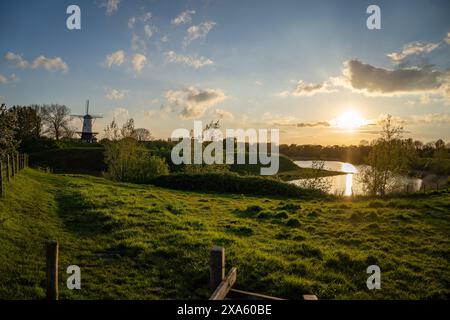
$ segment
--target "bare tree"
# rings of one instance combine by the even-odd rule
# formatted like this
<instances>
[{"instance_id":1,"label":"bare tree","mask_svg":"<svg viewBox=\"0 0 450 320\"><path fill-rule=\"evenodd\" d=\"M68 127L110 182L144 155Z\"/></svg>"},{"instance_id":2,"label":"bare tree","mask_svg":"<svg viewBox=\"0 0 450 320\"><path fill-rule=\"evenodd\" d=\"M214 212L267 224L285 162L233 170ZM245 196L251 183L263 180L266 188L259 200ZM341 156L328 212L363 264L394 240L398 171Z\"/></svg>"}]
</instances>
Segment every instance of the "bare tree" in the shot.
<instances>
[{"instance_id":1,"label":"bare tree","mask_svg":"<svg viewBox=\"0 0 450 320\"><path fill-rule=\"evenodd\" d=\"M114 120L109 124L108 124L104 130L105 134L105 137L109 140L114 141L126 138L132 138L137 140L136 134L136 130L134 127L134 119L131 118L126 121L119 129L119 127L118 123Z\"/></svg>"},{"instance_id":2,"label":"bare tree","mask_svg":"<svg viewBox=\"0 0 450 320\"><path fill-rule=\"evenodd\" d=\"M135 138L135 132L134 123L134 119L130 118L125 122L120 130L122 138L126 138L128 137Z\"/></svg>"},{"instance_id":3,"label":"bare tree","mask_svg":"<svg viewBox=\"0 0 450 320\"><path fill-rule=\"evenodd\" d=\"M120 139L120 133L118 125L116 121L115 120L111 120L113 121L105 127L107 128L104 129L106 139L113 141Z\"/></svg>"},{"instance_id":4,"label":"bare tree","mask_svg":"<svg viewBox=\"0 0 450 320\"><path fill-rule=\"evenodd\" d=\"M148 141L152 139L151 134L149 130L145 128L138 128L134 130L134 132L135 136L138 141Z\"/></svg>"},{"instance_id":5,"label":"bare tree","mask_svg":"<svg viewBox=\"0 0 450 320\"><path fill-rule=\"evenodd\" d=\"M58 140L63 136L65 132L69 130L69 123L70 119L69 117L70 113L70 109L64 105L53 104L51 105L44 105L41 110L42 114L42 119L45 126L45 132L51 136Z\"/></svg>"}]
</instances>

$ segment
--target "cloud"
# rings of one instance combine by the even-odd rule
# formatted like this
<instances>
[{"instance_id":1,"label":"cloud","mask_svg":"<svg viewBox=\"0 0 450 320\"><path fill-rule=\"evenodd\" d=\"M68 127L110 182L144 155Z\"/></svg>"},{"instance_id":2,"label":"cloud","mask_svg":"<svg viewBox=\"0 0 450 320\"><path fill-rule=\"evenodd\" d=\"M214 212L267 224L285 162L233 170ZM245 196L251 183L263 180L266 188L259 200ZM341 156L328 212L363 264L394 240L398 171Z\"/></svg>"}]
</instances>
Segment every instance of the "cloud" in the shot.
<instances>
[{"instance_id":1,"label":"cloud","mask_svg":"<svg viewBox=\"0 0 450 320\"><path fill-rule=\"evenodd\" d=\"M65 73L69 70L68 66L60 57L48 58L42 55L35 58L31 65L27 60L23 59L22 55L16 54L11 52L5 53L5 60L12 62L15 66L23 69L31 67L32 69L36 69L42 67L47 70L50 71L56 70L60 70ZM14 74L13 78L16 76Z\"/></svg>"},{"instance_id":2,"label":"cloud","mask_svg":"<svg viewBox=\"0 0 450 320\"><path fill-rule=\"evenodd\" d=\"M401 52L394 52L387 55L391 60L392 62L397 64L402 62L407 58L410 56L429 53L438 48L439 48L440 44L441 43L429 43L417 42L413 42L404 46Z\"/></svg>"},{"instance_id":3,"label":"cloud","mask_svg":"<svg viewBox=\"0 0 450 320\"><path fill-rule=\"evenodd\" d=\"M125 60L125 54L123 50L119 50L109 55L107 55L105 62L107 67L111 69L112 65L116 65L118 66L122 65Z\"/></svg>"},{"instance_id":4,"label":"cloud","mask_svg":"<svg viewBox=\"0 0 450 320\"><path fill-rule=\"evenodd\" d=\"M330 122L326 121L316 121L318 122L302 123L297 123L296 126L297 127L303 128L308 127L310 128L315 127L329 127L331 126Z\"/></svg>"},{"instance_id":5,"label":"cloud","mask_svg":"<svg viewBox=\"0 0 450 320\"><path fill-rule=\"evenodd\" d=\"M122 122L128 119L129 117L129 111L125 108L121 107L117 107L112 111L113 115L113 119L114 119L119 122Z\"/></svg>"},{"instance_id":6,"label":"cloud","mask_svg":"<svg viewBox=\"0 0 450 320\"><path fill-rule=\"evenodd\" d=\"M197 12L194 10L186 10L181 13L176 17L171 20L171 24L177 26L183 24L190 23L192 20L192 15L193 15Z\"/></svg>"},{"instance_id":7,"label":"cloud","mask_svg":"<svg viewBox=\"0 0 450 320\"><path fill-rule=\"evenodd\" d=\"M128 23L128 27L131 29L133 29L136 22L136 17L133 16L129 18Z\"/></svg>"},{"instance_id":8,"label":"cloud","mask_svg":"<svg viewBox=\"0 0 450 320\"><path fill-rule=\"evenodd\" d=\"M118 6L121 1L122 0L101 0L97 1L98 8L104 8L106 9L105 12L106 15L111 15L116 11L118 10Z\"/></svg>"},{"instance_id":9,"label":"cloud","mask_svg":"<svg viewBox=\"0 0 450 320\"><path fill-rule=\"evenodd\" d=\"M394 52L387 55L391 60L392 63L396 64L400 64L404 62L408 58L412 56L416 56L425 55L430 53L439 48L443 48L446 44L450 44L450 32L448 32L444 38L440 42L436 43L427 43L418 41L409 43L403 46L402 51L398 52Z\"/></svg>"},{"instance_id":10,"label":"cloud","mask_svg":"<svg viewBox=\"0 0 450 320\"><path fill-rule=\"evenodd\" d=\"M0 84L6 84L8 83L8 79L4 76L1 74L0 75Z\"/></svg>"},{"instance_id":11,"label":"cloud","mask_svg":"<svg viewBox=\"0 0 450 320\"><path fill-rule=\"evenodd\" d=\"M13 73L10 77L11 81L16 82L20 80L20 78Z\"/></svg>"},{"instance_id":12,"label":"cloud","mask_svg":"<svg viewBox=\"0 0 450 320\"><path fill-rule=\"evenodd\" d=\"M29 66L29 62L24 59L23 59L21 55L10 52L9 52L5 54L5 60L12 62L15 66L23 69L27 68Z\"/></svg>"},{"instance_id":13,"label":"cloud","mask_svg":"<svg viewBox=\"0 0 450 320\"><path fill-rule=\"evenodd\" d=\"M153 34L156 30L156 27L154 27L149 25L145 25L144 28L144 32L147 38L151 38Z\"/></svg>"},{"instance_id":14,"label":"cloud","mask_svg":"<svg viewBox=\"0 0 450 320\"><path fill-rule=\"evenodd\" d=\"M213 113L214 117L218 118L219 119L234 119L234 115L230 112L222 109L215 109Z\"/></svg>"},{"instance_id":15,"label":"cloud","mask_svg":"<svg viewBox=\"0 0 450 320\"><path fill-rule=\"evenodd\" d=\"M131 61L134 70L139 73L144 67L147 63L147 58L142 54L136 54L132 57Z\"/></svg>"},{"instance_id":16,"label":"cloud","mask_svg":"<svg viewBox=\"0 0 450 320\"><path fill-rule=\"evenodd\" d=\"M184 46L186 47L193 41L197 39L205 39L210 30L216 25L216 23L212 21L209 21L201 23L199 25L195 25L188 28L186 37L184 39Z\"/></svg>"},{"instance_id":17,"label":"cloud","mask_svg":"<svg viewBox=\"0 0 450 320\"><path fill-rule=\"evenodd\" d=\"M299 81L298 81L295 87L292 91L284 91L279 94L279 95L284 97L287 96L310 96L314 95L318 93L327 93L335 91L331 89L330 90L330 86L327 82L321 83L306 83L302 80L301 80Z\"/></svg>"},{"instance_id":18,"label":"cloud","mask_svg":"<svg viewBox=\"0 0 450 320\"><path fill-rule=\"evenodd\" d=\"M208 65L213 65L214 63L213 61L207 58L203 57L189 56L178 54L177 55L174 51L170 51L165 54L166 56L166 61L174 63L182 63L193 67L197 69Z\"/></svg>"},{"instance_id":19,"label":"cloud","mask_svg":"<svg viewBox=\"0 0 450 320\"><path fill-rule=\"evenodd\" d=\"M134 33L132 34L131 43L131 48L134 50L140 50L145 51L146 49L146 44L145 39L140 38L139 36Z\"/></svg>"},{"instance_id":20,"label":"cloud","mask_svg":"<svg viewBox=\"0 0 450 320\"><path fill-rule=\"evenodd\" d=\"M262 86L263 84L263 82L257 80L256 82L255 80L255 84L258 86Z\"/></svg>"},{"instance_id":21,"label":"cloud","mask_svg":"<svg viewBox=\"0 0 450 320\"><path fill-rule=\"evenodd\" d=\"M432 70L430 66L420 67L414 67L392 70L374 67L373 65L363 63L358 60L354 59L344 62L343 78L349 87L357 91L363 92L372 95L416 94L430 92L437 92L445 82L443 73L438 71Z\"/></svg>"},{"instance_id":22,"label":"cloud","mask_svg":"<svg viewBox=\"0 0 450 320\"><path fill-rule=\"evenodd\" d=\"M434 114L414 115L410 116L410 120L406 120L407 125L408 124L412 124L439 125L449 125L450 123L450 114L440 113L432 113Z\"/></svg>"},{"instance_id":23,"label":"cloud","mask_svg":"<svg viewBox=\"0 0 450 320\"><path fill-rule=\"evenodd\" d=\"M201 117L209 107L211 107L223 101L227 98L224 92L219 89L199 89L192 86L181 90L170 90L165 93L167 104L163 106L166 110L175 111L179 111L180 118L187 119L192 119Z\"/></svg>"},{"instance_id":24,"label":"cloud","mask_svg":"<svg viewBox=\"0 0 450 320\"><path fill-rule=\"evenodd\" d=\"M104 97L110 100L118 100L123 99L128 92L128 90L123 90L111 89L113 90L109 90Z\"/></svg>"},{"instance_id":25,"label":"cloud","mask_svg":"<svg viewBox=\"0 0 450 320\"><path fill-rule=\"evenodd\" d=\"M0 75L0 84L7 84L11 82L16 82L20 80L19 76L18 78L14 73L12 73L8 80L8 77L1 74Z\"/></svg>"},{"instance_id":26,"label":"cloud","mask_svg":"<svg viewBox=\"0 0 450 320\"><path fill-rule=\"evenodd\" d=\"M31 65L32 69L36 69L42 67L47 70L50 71L56 70L60 70L65 73L69 70L68 66L60 57L50 58L46 58L45 56L41 55L35 59Z\"/></svg>"}]
</instances>

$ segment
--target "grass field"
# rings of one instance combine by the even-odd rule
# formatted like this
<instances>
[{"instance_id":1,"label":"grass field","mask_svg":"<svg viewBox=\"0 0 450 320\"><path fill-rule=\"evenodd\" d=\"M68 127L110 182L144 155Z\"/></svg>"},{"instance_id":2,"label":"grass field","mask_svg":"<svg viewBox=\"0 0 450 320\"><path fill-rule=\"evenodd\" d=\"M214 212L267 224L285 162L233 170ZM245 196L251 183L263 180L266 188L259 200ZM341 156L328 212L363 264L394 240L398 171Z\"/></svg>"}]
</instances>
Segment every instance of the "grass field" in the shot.
<instances>
[{"instance_id":1,"label":"grass field","mask_svg":"<svg viewBox=\"0 0 450 320\"><path fill-rule=\"evenodd\" d=\"M44 243L47 238L60 240L60 295L62 299L146 299L207 298L211 292L208 287L208 268L209 250L214 244L226 247L227 267L238 267L237 288L292 299L300 299L302 294L311 293L322 299L413 299L450 298L450 197L447 191L416 195L412 198L362 199L352 202L344 200L309 200L184 192L144 185L117 183L93 176L49 174L26 168L6 187L6 193L0 200L0 299L44 299L45 263ZM71 291L65 288L66 269L71 263L81 267L82 290ZM381 267L381 290L368 290L366 286L366 267L375 263Z\"/></svg>"}]
</instances>

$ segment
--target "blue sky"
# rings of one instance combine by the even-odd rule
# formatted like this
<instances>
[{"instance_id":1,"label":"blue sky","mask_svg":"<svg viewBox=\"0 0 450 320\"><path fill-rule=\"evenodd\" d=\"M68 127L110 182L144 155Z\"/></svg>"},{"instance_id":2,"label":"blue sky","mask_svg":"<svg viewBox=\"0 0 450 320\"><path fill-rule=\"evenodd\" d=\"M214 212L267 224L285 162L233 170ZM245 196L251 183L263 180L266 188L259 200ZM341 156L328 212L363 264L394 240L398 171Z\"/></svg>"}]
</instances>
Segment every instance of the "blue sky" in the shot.
<instances>
[{"instance_id":1,"label":"blue sky","mask_svg":"<svg viewBox=\"0 0 450 320\"><path fill-rule=\"evenodd\" d=\"M93 112L104 115L96 124L98 131L114 117L120 121L133 116L138 127L146 127L157 137L168 137L174 128L192 127L194 119L210 120L222 117L223 127L280 127L282 142L335 144L354 143L375 138L373 129L384 114L390 113L405 123L409 135L427 141L438 138L450 139L450 97L449 1L207 1L139 1L125 0L43 1L5 0L0 3L0 100L8 104L59 103L68 105L74 113L83 113L86 98L90 99ZM366 7L375 3L381 8L381 30L369 30L366 26ZM67 30L66 25L66 8L73 3L81 8L81 30Z\"/></svg>"}]
</instances>

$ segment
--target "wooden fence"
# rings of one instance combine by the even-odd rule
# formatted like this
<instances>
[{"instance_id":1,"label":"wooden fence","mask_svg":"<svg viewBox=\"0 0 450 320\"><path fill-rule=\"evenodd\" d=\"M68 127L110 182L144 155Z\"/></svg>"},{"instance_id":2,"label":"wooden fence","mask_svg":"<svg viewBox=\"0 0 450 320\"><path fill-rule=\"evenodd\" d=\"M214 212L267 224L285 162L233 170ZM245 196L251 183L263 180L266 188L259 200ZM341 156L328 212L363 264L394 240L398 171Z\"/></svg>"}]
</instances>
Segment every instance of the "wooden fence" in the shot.
<instances>
[{"instance_id":1,"label":"wooden fence","mask_svg":"<svg viewBox=\"0 0 450 320\"><path fill-rule=\"evenodd\" d=\"M212 300L237 299L260 300L286 300L281 298L240 290L233 288L237 280L237 267L232 267L225 277L225 252L224 248L215 246L212 249L210 253L210 285L213 291L213 292L209 299ZM316 295L307 294L302 296L302 300L318 300Z\"/></svg>"},{"instance_id":2,"label":"wooden fence","mask_svg":"<svg viewBox=\"0 0 450 320\"><path fill-rule=\"evenodd\" d=\"M2 159L0 159L0 196L3 195L6 183L9 183L19 171L27 167L29 163L29 159L28 154L14 153L16 154L7 155Z\"/></svg>"},{"instance_id":3,"label":"wooden fence","mask_svg":"<svg viewBox=\"0 0 450 320\"><path fill-rule=\"evenodd\" d=\"M210 253L210 286L214 291L208 300L240 299L255 300L286 300L281 298L240 290L233 288L237 280L237 268L233 266L225 277L225 248L214 246ZM58 277L59 251L59 243L54 240L46 242L46 299L51 300L59 300ZM315 295L308 294L302 296L303 300L318 300Z\"/></svg>"}]
</instances>

